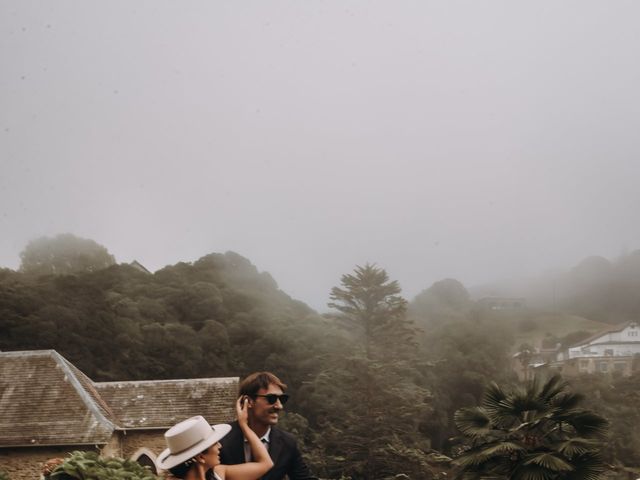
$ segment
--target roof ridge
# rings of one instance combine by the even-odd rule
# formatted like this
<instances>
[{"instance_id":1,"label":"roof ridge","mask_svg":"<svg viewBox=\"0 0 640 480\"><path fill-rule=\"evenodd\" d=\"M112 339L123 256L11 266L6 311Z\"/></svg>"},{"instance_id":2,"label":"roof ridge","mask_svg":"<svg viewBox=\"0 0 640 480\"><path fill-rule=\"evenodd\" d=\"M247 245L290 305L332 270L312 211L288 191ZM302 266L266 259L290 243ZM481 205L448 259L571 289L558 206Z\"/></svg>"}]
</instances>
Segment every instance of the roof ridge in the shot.
<instances>
[{"instance_id":1,"label":"roof ridge","mask_svg":"<svg viewBox=\"0 0 640 480\"><path fill-rule=\"evenodd\" d=\"M7 351L0 351L0 355L7 356L25 356L27 355L32 356L43 355L41 356L49 355L53 352L58 353L53 349L43 349L41 350L29 350Z\"/></svg>"},{"instance_id":2,"label":"roof ridge","mask_svg":"<svg viewBox=\"0 0 640 480\"><path fill-rule=\"evenodd\" d=\"M94 415L100 423L105 424L108 428L115 429L116 427L116 423L107 418L100 410L85 388L82 385L76 375L71 368L72 364L58 352L54 350L50 350L52 357L63 370L66 374L71 384L87 407ZM96 397L100 399L103 407L108 412L115 418L115 416L104 400L102 400L97 391L95 393ZM84 375L80 370L76 368L80 373ZM91 380L88 381L92 384Z\"/></svg>"},{"instance_id":3,"label":"roof ridge","mask_svg":"<svg viewBox=\"0 0 640 480\"><path fill-rule=\"evenodd\" d=\"M148 380L119 381L99 382L92 382L96 386L103 386L123 384L150 384L167 383L190 382L202 382L213 383L232 382L239 379L239 377L201 377L203 378L181 379Z\"/></svg>"},{"instance_id":4,"label":"roof ridge","mask_svg":"<svg viewBox=\"0 0 640 480\"><path fill-rule=\"evenodd\" d=\"M631 320L619 324L613 325L606 329L604 329L588 337L573 344L568 346L567 348L573 348L589 343L594 340L598 338L607 334L621 331L633 323L637 323Z\"/></svg>"},{"instance_id":5,"label":"roof ridge","mask_svg":"<svg viewBox=\"0 0 640 480\"><path fill-rule=\"evenodd\" d=\"M640 344L640 339L636 340L632 340L610 340L598 342L592 342L591 345L596 345L615 344L636 344L636 343Z\"/></svg>"}]
</instances>

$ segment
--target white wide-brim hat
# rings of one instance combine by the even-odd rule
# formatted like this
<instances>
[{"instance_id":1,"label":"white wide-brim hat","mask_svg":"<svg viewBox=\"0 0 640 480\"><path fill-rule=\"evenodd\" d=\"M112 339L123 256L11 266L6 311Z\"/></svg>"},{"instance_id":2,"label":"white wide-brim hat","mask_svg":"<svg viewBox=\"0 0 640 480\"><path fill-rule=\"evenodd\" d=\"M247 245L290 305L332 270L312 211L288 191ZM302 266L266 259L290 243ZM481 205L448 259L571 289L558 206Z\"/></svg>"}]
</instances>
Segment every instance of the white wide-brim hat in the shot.
<instances>
[{"instance_id":1,"label":"white wide-brim hat","mask_svg":"<svg viewBox=\"0 0 640 480\"><path fill-rule=\"evenodd\" d=\"M164 435L168 448L163 451L157 458L157 464L160 469L166 470L174 467L193 457L215 444L227 434L231 430L231 426L227 424L210 425L202 416L194 416L179 423L170 428Z\"/></svg>"}]
</instances>

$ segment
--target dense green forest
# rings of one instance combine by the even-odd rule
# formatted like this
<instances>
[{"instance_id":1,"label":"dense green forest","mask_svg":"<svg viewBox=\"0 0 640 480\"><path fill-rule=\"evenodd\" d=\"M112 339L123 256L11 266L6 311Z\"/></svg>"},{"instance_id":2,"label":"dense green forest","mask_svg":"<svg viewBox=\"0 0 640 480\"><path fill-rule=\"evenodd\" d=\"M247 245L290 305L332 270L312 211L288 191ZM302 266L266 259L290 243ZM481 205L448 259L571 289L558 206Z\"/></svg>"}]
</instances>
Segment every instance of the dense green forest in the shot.
<instances>
[{"instance_id":1,"label":"dense green forest","mask_svg":"<svg viewBox=\"0 0 640 480\"><path fill-rule=\"evenodd\" d=\"M551 340L571 341L573 328L556 338L536 321L555 312L530 309L516 312L492 312L471 299L464 285L451 278L434 283L410 302L403 298L400 285L377 265L358 266L338 279L330 294L329 313L321 315L279 289L275 280L236 252L212 253L192 262L168 266L152 274L126 264L118 264L103 246L68 235L32 242L23 250L21 270L0 269L0 350L56 349L93 379L98 381L229 376L242 376L254 370L273 370L289 384L292 395L283 424L299 436L313 469L324 478L381 479L403 474L412 479L440 478L458 464L454 460L473 444L456 427L455 412L482 404L491 382L506 385L518 382L510 366L521 333L535 331ZM610 440L601 449L603 461L619 472L640 466L640 409L640 371L627 378L592 376L571 379L567 388L590 393L583 403L609 421ZM602 312L618 301L615 318L639 317L640 256L636 253L620 259L603 280L584 283L584 291L577 289L559 311L585 315Z\"/></svg>"}]
</instances>

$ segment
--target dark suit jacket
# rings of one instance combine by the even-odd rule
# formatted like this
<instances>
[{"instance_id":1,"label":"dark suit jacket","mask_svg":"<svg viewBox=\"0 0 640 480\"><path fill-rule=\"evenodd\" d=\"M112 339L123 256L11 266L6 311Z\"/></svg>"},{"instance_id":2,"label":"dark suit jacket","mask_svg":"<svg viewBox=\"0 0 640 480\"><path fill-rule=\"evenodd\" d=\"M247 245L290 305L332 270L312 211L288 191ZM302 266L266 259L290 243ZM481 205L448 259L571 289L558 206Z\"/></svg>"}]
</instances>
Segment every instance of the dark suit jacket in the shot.
<instances>
[{"instance_id":1,"label":"dark suit jacket","mask_svg":"<svg viewBox=\"0 0 640 480\"><path fill-rule=\"evenodd\" d=\"M317 480L317 478L311 475L308 468L303 459L294 436L289 433L272 426L270 433L268 449L274 464L273 468L261 479L266 480L281 480L288 476L289 480ZM244 438L241 430L237 422L233 422L231 431L220 441L222 448L220 454L220 460L223 465L229 465L245 463L244 452Z\"/></svg>"}]
</instances>

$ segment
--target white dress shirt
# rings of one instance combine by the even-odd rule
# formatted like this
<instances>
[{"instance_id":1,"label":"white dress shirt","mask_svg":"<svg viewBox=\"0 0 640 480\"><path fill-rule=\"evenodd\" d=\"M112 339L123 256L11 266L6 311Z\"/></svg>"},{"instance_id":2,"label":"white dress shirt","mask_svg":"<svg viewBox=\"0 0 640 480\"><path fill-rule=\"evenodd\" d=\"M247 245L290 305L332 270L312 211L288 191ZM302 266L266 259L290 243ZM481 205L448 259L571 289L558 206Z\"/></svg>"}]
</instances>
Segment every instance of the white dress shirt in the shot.
<instances>
[{"instance_id":1,"label":"white dress shirt","mask_svg":"<svg viewBox=\"0 0 640 480\"><path fill-rule=\"evenodd\" d=\"M249 462L253 461L250 444L246 438L244 438L244 452L245 462ZM270 433L271 429L270 430L270 426L267 431L260 439L265 445L268 450Z\"/></svg>"}]
</instances>

